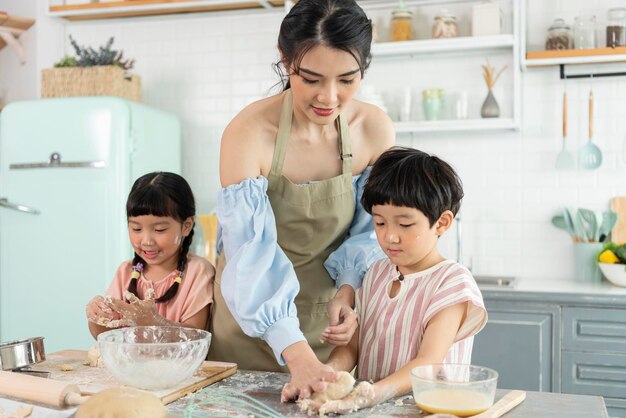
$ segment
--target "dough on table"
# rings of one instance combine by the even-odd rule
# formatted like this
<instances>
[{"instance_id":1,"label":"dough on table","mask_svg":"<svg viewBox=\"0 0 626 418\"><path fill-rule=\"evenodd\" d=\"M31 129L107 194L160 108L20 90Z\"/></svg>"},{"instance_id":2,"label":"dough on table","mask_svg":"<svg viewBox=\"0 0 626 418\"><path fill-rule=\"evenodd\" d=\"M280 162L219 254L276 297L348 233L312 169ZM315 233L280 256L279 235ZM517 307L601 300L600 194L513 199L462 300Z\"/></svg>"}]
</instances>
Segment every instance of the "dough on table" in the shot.
<instances>
[{"instance_id":1,"label":"dough on table","mask_svg":"<svg viewBox=\"0 0 626 418\"><path fill-rule=\"evenodd\" d=\"M307 412L310 414L317 412L311 408L329 401L342 399L350 393L354 387L355 381L354 377L350 373L343 371L337 372L338 379L333 382L329 382L325 391L314 394L310 399L306 399L298 402L302 412Z\"/></svg>"},{"instance_id":2,"label":"dough on table","mask_svg":"<svg viewBox=\"0 0 626 418\"><path fill-rule=\"evenodd\" d=\"M130 418L167 418L167 411L161 400L152 394L144 391L127 387L117 387L108 389L91 396L77 411L76 418L115 418L119 417Z\"/></svg>"},{"instance_id":3,"label":"dough on table","mask_svg":"<svg viewBox=\"0 0 626 418\"><path fill-rule=\"evenodd\" d=\"M100 367L100 368L104 367L102 358L100 352L98 343L95 343L88 351L87 356L83 364L92 367Z\"/></svg>"},{"instance_id":4,"label":"dough on table","mask_svg":"<svg viewBox=\"0 0 626 418\"><path fill-rule=\"evenodd\" d=\"M17 407L17 408L13 413L8 415L7 418L26 418L31 416L33 410L33 406L26 406L22 407Z\"/></svg>"}]
</instances>

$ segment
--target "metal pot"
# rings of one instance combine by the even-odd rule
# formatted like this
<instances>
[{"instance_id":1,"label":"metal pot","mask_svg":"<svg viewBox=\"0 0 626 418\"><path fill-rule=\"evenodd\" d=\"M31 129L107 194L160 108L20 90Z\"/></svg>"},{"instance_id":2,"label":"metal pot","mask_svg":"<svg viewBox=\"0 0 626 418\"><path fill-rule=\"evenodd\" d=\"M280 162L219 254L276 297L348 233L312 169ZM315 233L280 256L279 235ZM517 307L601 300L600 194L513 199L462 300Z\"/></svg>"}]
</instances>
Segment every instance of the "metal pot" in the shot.
<instances>
[{"instance_id":1,"label":"metal pot","mask_svg":"<svg viewBox=\"0 0 626 418\"><path fill-rule=\"evenodd\" d=\"M43 337L34 337L29 339L14 341L0 343L0 369L5 370L14 370L28 367L45 360L45 352L44 348Z\"/></svg>"}]
</instances>

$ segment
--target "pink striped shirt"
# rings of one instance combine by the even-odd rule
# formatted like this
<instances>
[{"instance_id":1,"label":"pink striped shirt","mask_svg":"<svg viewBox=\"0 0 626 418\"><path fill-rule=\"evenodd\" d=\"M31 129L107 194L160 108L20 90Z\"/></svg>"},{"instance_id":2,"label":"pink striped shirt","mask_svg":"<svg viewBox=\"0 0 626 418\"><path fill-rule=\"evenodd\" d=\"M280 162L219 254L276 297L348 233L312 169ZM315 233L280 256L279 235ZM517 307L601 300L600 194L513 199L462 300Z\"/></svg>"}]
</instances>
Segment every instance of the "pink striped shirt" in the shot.
<instances>
[{"instance_id":1,"label":"pink striped shirt","mask_svg":"<svg viewBox=\"0 0 626 418\"><path fill-rule=\"evenodd\" d=\"M455 342L447 353L444 363L471 363L473 336L483 328L487 320L487 315L481 294L470 272L463 266L451 260L445 260L426 270L404 276L397 295L391 299L389 295L391 282L400 276L395 265L387 259L381 259L373 264L367 272L362 287L356 292L356 306L359 322L359 355L357 373L360 380L372 380L377 381L391 374L416 358L427 325L431 318L443 309L460 303L469 302L466 317L455 338Z\"/></svg>"}]
</instances>

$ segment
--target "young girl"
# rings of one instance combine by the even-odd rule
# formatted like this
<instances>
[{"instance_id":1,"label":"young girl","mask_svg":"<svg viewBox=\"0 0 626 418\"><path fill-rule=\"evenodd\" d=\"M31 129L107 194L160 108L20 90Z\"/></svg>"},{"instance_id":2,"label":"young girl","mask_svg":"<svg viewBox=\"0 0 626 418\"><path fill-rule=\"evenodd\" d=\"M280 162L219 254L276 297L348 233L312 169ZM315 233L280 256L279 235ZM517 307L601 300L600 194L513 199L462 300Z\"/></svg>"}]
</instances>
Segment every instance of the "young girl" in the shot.
<instances>
[{"instance_id":1,"label":"young girl","mask_svg":"<svg viewBox=\"0 0 626 418\"><path fill-rule=\"evenodd\" d=\"M167 172L153 172L145 175L136 180L130 192L126 207L129 237L135 253L134 258L124 262L120 265L105 297L97 296L88 303L86 311L90 330L94 338L106 329L129 326L170 325L207 329L210 307L213 295L214 268L206 259L189 253L193 235L195 204L192 190L184 178L176 174Z\"/></svg>"},{"instance_id":2,"label":"young girl","mask_svg":"<svg viewBox=\"0 0 626 418\"><path fill-rule=\"evenodd\" d=\"M411 390L410 370L418 365L436 363L470 363L473 337L486 323L487 315L480 292L470 272L463 266L451 260L446 260L437 250L437 239L449 229L458 210L463 196L462 184L452 167L440 159L414 149L395 147L382 154L373 167L362 197L363 207L372 214L377 240L387 258L376 261L368 271L361 288L357 290L356 299L359 327L348 345L335 347L326 363L337 370L351 371L356 364L358 379L366 381L359 384L347 398L318 405L308 405L309 409L323 413L344 413L379 403L393 397L405 394ZM368 380L377 381L372 386Z\"/></svg>"}]
</instances>

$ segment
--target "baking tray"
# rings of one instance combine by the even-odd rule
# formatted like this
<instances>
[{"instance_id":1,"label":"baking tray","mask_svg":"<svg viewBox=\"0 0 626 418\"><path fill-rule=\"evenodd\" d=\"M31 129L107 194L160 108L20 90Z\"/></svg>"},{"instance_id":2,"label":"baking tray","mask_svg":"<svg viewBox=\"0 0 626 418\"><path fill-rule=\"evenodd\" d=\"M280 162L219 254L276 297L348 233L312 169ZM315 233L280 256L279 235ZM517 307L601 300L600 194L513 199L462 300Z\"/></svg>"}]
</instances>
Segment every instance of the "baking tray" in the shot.
<instances>
[{"instance_id":1,"label":"baking tray","mask_svg":"<svg viewBox=\"0 0 626 418\"><path fill-rule=\"evenodd\" d=\"M21 340L6 342L0 342L0 369L5 370L21 371L19 369L27 368L33 365L41 362L45 360L44 337L35 337Z\"/></svg>"}]
</instances>

